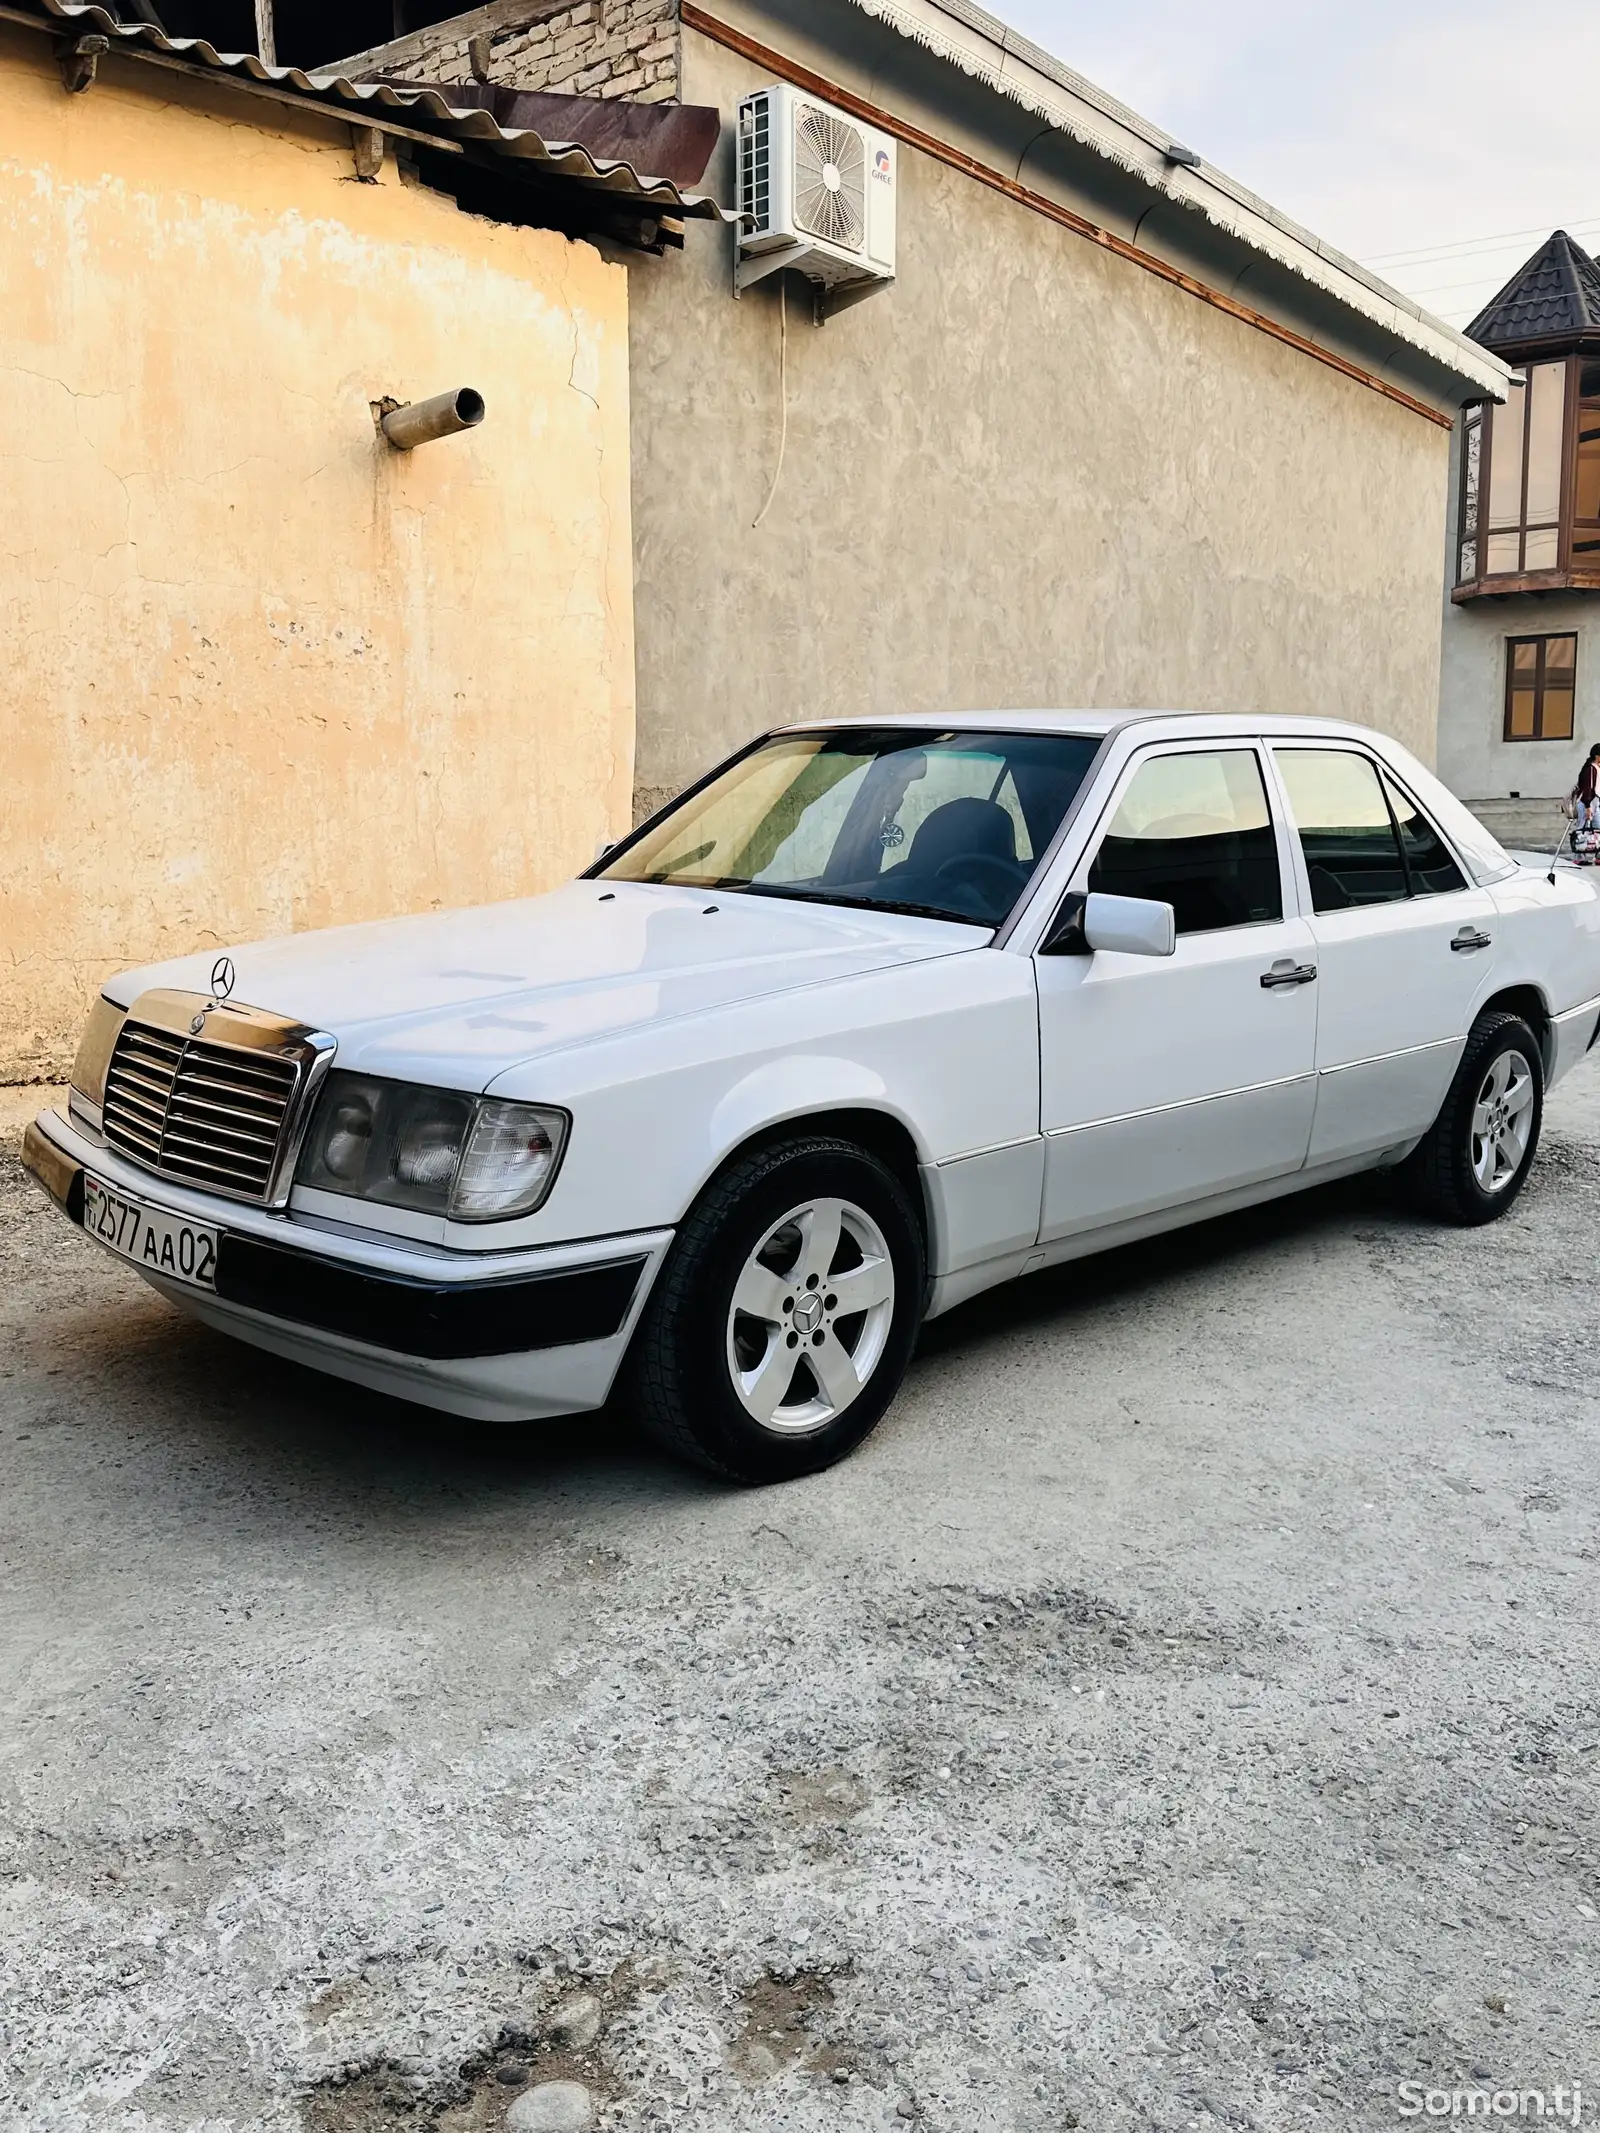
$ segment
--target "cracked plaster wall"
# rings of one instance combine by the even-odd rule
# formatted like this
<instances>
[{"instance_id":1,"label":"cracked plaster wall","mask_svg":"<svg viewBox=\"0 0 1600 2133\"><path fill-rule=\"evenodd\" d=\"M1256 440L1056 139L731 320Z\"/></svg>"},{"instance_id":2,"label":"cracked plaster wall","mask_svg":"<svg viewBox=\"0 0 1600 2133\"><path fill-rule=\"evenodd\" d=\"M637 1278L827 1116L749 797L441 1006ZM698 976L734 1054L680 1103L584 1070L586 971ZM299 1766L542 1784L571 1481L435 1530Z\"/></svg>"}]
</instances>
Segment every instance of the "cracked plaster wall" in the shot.
<instances>
[{"instance_id":1,"label":"cracked plaster wall","mask_svg":"<svg viewBox=\"0 0 1600 2133\"><path fill-rule=\"evenodd\" d=\"M731 300L729 235L697 225L667 274L641 261L631 291L641 814L765 728L799 718L1040 705L1336 715L1387 729L1429 761L1435 753L1447 431L905 145L900 154L898 281L817 330L799 277L790 276L786 359L777 280ZM733 119L740 97L769 79L758 65L686 30L683 97L722 109L725 133L704 185L734 198ZM878 85L792 32L784 48L870 97ZM895 110L937 134L951 122L896 89ZM994 162L982 138L957 135L958 144ZM758 529L780 456L783 477Z\"/></svg>"},{"instance_id":2,"label":"cracked plaster wall","mask_svg":"<svg viewBox=\"0 0 1600 2133\"><path fill-rule=\"evenodd\" d=\"M202 946L390 913L522 895L565 879L627 821L632 780L633 702L626 273L585 244L473 218L386 167L375 184L354 181L348 129L319 118L271 117L234 94L109 61L88 95L67 97L43 39L0 28L0 627L7 680L0 715L0 1082L58 1074L96 987L116 969ZM486 394L488 422L472 434L401 456L376 441L368 402L468 384Z\"/></svg>"}]
</instances>

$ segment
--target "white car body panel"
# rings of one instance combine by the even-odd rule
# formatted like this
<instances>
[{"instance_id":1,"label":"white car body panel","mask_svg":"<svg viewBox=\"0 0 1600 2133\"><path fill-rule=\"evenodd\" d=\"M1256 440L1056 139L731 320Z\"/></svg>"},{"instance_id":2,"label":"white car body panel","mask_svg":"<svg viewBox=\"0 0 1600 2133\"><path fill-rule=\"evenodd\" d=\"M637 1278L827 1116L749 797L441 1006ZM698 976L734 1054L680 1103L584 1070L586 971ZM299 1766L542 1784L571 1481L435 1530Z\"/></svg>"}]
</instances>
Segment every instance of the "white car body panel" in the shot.
<instances>
[{"instance_id":1,"label":"white car body panel","mask_svg":"<svg viewBox=\"0 0 1600 2133\"><path fill-rule=\"evenodd\" d=\"M1259 975L1281 959L1304 961L1311 952L1310 928L1296 919L1180 938L1171 963L1115 954L1039 961L1046 1173L1042 1242L1297 1171L1305 1161L1317 1088L1314 1068L1317 1004L1312 991L1264 992Z\"/></svg>"},{"instance_id":2,"label":"white car body panel","mask_svg":"<svg viewBox=\"0 0 1600 2133\"><path fill-rule=\"evenodd\" d=\"M636 1041L622 1037L595 1041L564 1056L558 1098L543 1061L502 1074L492 1085L496 1096L563 1103L574 1112L572 1143L557 1190L538 1215L503 1227L520 1242L546 1235L573 1219L556 1208L564 1193L591 1234L655 1226L643 1208L670 1208L675 1223L728 1153L769 1124L853 1108L882 1112L906 1127L919 1163L937 1165L1039 1131L1037 1013L1031 964L975 945L966 952L767 996L758 1018L733 1005L654 1029L644 1075ZM619 1163L619 1148L652 1151L650 1163ZM1021 1220L1036 1231L1037 1205Z\"/></svg>"},{"instance_id":3,"label":"white car body panel","mask_svg":"<svg viewBox=\"0 0 1600 2133\"><path fill-rule=\"evenodd\" d=\"M985 713L937 724L1093 735L1103 750L1022 900L1001 929L774 897L589 878L524 902L350 927L232 949L237 998L331 1034L339 1069L563 1108L573 1123L556 1186L535 1214L489 1225L461 1225L297 1187L284 1209L247 1208L160 1178L107 1147L89 1116L46 1113L36 1129L64 1159L151 1203L328 1265L444 1289L638 1260L645 1270L622 1323L603 1338L491 1358L419 1359L158 1282L176 1301L249 1340L387 1391L472 1416L530 1416L593 1408L606 1398L677 1227L728 1157L762 1134L869 1114L903 1147L927 1217L931 1313L1018 1273L1401 1156L1429 1126L1483 1003L1510 994L1541 1030L1551 1082L1584 1054L1600 1021L1600 900L1575 868L1517 865L1407 752L1377 734L1327 722L1158 714ZM1064 895L1080 888L1125 778L1148 755L1220 744L1258 750L1274 813L1284 889L1283 920L1181 935L1172 958L1037 953ZM1317 915L1272 759L1274 741L1338 742L1374 753L1433 818L1470 882L1456 894ZM120 976L105 993L124 1008L152 986L206 992L214 950ZM1282 961L1316 966L1315 983L1268 991L1259 979ZM1482 951L1452 952L1451 937L1467 923L1491 936ZM929 719L874 720L926 730Z\"/></svg>"},{"instance_id":4,"label":"white car body panel","mask_svg":"<svg viewBox=\"0 0 1600 2133\"><path fill-rule=\"evenodd\" d=\"M544 896L511 903L341 927L234 948L237 998L269 1000L282 1013L338 1035L340 1068L477 1092L510 1067L620 1032L658 1033L663 1025L732 1004L749 1007L771 993L974 947L974 928L859 910L619 883L603 902L605 886L576 881ZM153 986L206 991L214 949L125 974L104 989L121 1006Z\"/></svg>"},{"instance_id":5,"label":"white car body panel","mask_svg":"<svg viewBox=\"0 0 1600 2133\"><path fill-rule=\"evenodd\" d=\"M1310 988L1267 992L1259 977L1281 962L1303 963L1313 950L1309 926L1287 901L1282 920L1181 936L1170 961L1116 953L1038 959L1045 1185L1040 1241L1044 1244L1296 1172L1305 1161L1315 1103L1316 999ZM1083 831L1069 886L1086 889L1088 860L1138 769L1149 757L1214 748L1216 739L1185 736L1182 745L1136 743ZM1277 842L1281 869L1287 866L1288 842L1280 820Z\"/></svg>"},{"instance_id":6,"label":"white car body panel","mask_svg":"<svg viewBox=\"0 0 1600 2133\"><path fill-rule=\"evenodd\" d=\"M1490 891L1471 887L1458 893L1359 910L1318 913L1309 920L1318 970L1317 1101L1309 1158L1313 1165L1413 1141L1427 1130L1444 1099L1479 999L1491 996L1497 961L1492 939L1496 910ZM1452 952L1452 938L1464 930L1491 935L1491 946L1471 954Z\"/></svg>"}]
</instances>

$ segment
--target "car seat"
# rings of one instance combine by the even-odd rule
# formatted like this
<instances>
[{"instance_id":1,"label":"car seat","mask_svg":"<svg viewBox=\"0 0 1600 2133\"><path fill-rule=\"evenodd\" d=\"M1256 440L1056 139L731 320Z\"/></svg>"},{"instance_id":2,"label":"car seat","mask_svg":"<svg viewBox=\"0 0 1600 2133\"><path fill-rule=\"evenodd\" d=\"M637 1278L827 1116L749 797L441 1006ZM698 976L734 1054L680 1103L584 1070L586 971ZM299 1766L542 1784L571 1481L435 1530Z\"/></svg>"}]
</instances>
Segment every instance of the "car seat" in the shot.
<instances>
[{"instance_id":1,"label":"car seat","mask_svg":"<svg viewBox=\"0 0 1600 2133\"><path fill-rule=\"evenodd\" d=\"M989 799L966 797L945 802L930 813L916 831L908 856L896 873L930 887L940 870L954 860L978 855L1017 865L1013 819L1004 807Z\"/></svg>"}]
</instances>

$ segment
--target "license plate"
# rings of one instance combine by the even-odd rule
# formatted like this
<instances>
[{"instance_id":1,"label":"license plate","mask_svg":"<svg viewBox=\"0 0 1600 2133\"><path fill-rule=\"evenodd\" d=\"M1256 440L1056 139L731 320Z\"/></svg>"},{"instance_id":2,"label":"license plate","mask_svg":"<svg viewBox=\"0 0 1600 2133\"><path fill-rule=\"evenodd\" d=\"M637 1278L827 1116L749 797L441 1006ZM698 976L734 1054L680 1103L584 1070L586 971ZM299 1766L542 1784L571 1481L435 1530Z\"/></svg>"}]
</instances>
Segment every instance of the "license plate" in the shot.
<instances>
[{"instance_id":1,"label":"license plate","mask_svg":"<svg viewBox=\"0 0 1600 2133\"><path fill-rule=\"evenodd\" d=\"M138 1268L202 1289L215 1290L218 1232L138 1203L86 1174L84 1181L84 1231Z\"/></svg>"}]
</instances>

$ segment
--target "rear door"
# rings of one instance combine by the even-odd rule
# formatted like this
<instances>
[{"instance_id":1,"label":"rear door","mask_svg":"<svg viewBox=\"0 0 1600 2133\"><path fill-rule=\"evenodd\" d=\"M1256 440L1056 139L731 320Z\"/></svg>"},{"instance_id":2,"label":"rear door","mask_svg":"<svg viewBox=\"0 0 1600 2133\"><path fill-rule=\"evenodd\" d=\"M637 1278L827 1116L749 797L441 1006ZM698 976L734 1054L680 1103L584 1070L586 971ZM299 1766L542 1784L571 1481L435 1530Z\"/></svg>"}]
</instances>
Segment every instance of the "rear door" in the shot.
<instances>
[{"instance_id":1,"label":"rear door","mask_svg":"<svg viewBox=\"0 0 1600 2133\"><path fill-rule=\"evenodd\" d=\"M1488 994L1495 958L1496 908L1488 891L1471 886L1434 825L1378 758L1354 744L1277 744L1273 751L1303 860L1318 967L1317 1097L1309 1157L1310 1167L1392 1147L1425 1132L1439 1111L1479 1000Z\"/></svg>"},{"instance_id":2,"label":"rear door","mask_svg":"<svg viewBox=\"0 0 1600 2133\"><path fill-rule=\"evenodd\" d=\"M1179 935L1173 957L1153 959L1118 953L1035 957L1040 1002L1042 1121L1047 1143L1042 1242L1294 1172L1305 1159L1313 1108L1317 984L1311 930L1286 894L1289 850L1260 752L1251 742L1211 742L1158 747L1138 756L1120 780L1107 820L1071 886L1171 902Z\"/></svg>"}]
</instances>

